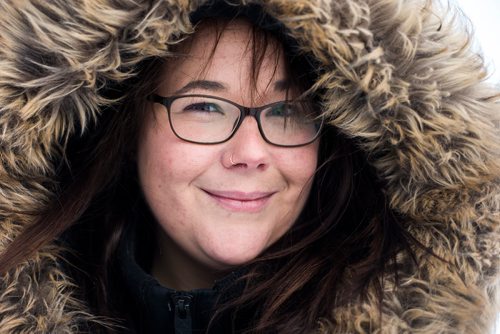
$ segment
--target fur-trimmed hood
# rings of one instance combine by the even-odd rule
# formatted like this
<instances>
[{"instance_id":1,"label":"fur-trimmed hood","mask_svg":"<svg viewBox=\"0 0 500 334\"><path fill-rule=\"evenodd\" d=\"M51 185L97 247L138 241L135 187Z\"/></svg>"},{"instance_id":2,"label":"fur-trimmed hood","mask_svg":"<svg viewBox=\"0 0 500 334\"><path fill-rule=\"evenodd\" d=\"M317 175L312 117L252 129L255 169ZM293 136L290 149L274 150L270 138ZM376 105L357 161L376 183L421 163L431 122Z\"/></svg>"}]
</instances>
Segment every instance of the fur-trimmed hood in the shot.
<instances>
[{"instance_id":1,"label":"fur-trimmed hood","mask_svg":"<svg viewBox=\"0 0 500 334\"><path fill-rule=\"evenodd\" d=\"M419 267L407 272L396 286L390 276L384 281L381 319L378 299L370 292L367 300L352 303L337 310L321 323L320 330L330 333L488 333L498 309L498 291L500 280L500 108L494 92L483 82L482 60L470 51L468 37L458 25L457 17L441 17L445 10L429 0L247 0L240 3L261 5L265 12L282 23L303 52L312 55L320 70L314 87L324 92L322 104L329 123L363 149L375 170L392 209L403 219L404 228L445 262L417 250ZM4 0L0 5L0 249L4 249L14 237L54 200L55 178L67 138L80 134L115 102L102 94L104 85L125 80L134 75L133 66L149 57L166 56L170 45L193 30L188 15L205 2L200 0ZM82 324L90 317L73 295L74 287L59 269L56 246L47 245L29 260L2 278L0 292L0 333L70 333L83 330Z\"/></svg>"}]
</instances>

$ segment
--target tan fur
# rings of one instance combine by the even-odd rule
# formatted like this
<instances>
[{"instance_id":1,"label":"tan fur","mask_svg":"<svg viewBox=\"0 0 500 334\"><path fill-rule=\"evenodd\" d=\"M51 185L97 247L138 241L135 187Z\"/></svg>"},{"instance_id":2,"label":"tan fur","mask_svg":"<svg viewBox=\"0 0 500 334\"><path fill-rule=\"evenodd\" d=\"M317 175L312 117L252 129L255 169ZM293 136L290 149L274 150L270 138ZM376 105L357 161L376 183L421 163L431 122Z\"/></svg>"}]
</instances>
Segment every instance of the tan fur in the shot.
<instances>
[{"instance_id":1,"label":"tan fur","mask_svg":"<svg viewBox=\"0 0 500 334\"><path fill-rule=\"evenodd\" d=\"M260 3L268 13L281 20L304 51L312 54L321 65L319 78L314 88L325 90L323 105L330 124L355 141L365 151L383 184L393 210L405 217L404 227L436 254L450 262L449 266L417 249L418 268L403 253L398 259L406 268L397 287L390 276L385 279L382 315L380 319L374 290L370 290L368 301L352 301L351 305L333 311L330 318L318 321L319 331L326 333L488 333L498 310L498 289L500 277L500 112L498 93L482 82L486 75L481 58L470 51L470 39L460 25L459 14L449 15L433 1L415 0L248 0L243 3ZM205 1L171 0L91 0L5 0L0 2L0 216L0 251L52 200L53 161L61 157L65 140L75 132L77 122L84 128L98 117L102 106L116 103L100 96L99 88L111 81L119 81L134 75L133 66L149 56L168 56L168 46L193 31L187 14ZM49 246L2 279L0 294L0 333L74 333L90 319L83 305L73 298L74 287L59 269L57 247Z\"/></svg>"}]
</instances>

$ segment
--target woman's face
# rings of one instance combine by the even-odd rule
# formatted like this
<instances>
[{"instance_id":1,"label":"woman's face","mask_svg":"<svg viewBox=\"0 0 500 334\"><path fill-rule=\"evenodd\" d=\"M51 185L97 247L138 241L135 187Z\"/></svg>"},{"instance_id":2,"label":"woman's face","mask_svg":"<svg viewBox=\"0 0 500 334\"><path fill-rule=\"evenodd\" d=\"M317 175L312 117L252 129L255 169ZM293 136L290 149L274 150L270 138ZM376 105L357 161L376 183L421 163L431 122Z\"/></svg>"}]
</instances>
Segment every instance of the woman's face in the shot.
<instances>
[{"instance_id":1,"label":"woman's face","mask_svg":"<svg viewBox=\"0 0 500 334\"><path fill-rule=\"evenodd\" d=\"M310 191L311 182L317 163L318 141L302 147L288 148L274 146L264 141L259 132L255 117L246 117L235 135L228 142L212 145L203 145L186 142L176 137L170 128L166 108L158 103L151 103L152 112L147 113L140 135L138 147L138 167L141 187L154 216L171 241L191 259L204 266L217 270L242 264L256 257L281 237L292 226L302 209ZM214 29L203 27L196 32L188 49L189 56L169 61L162 70L158 94L164 96L183 94L203 94L216 96L247 106L259 106L286 99L286 92L279 82L287 79L283 59L281 54L276 65L276 48L269 47L259 72L256 91L251 80L252 53L246 50L251 33L250 25L242 21L235 21L227 26L210 61L210 57L215 36Z\"/></svg>"}]
</instances>

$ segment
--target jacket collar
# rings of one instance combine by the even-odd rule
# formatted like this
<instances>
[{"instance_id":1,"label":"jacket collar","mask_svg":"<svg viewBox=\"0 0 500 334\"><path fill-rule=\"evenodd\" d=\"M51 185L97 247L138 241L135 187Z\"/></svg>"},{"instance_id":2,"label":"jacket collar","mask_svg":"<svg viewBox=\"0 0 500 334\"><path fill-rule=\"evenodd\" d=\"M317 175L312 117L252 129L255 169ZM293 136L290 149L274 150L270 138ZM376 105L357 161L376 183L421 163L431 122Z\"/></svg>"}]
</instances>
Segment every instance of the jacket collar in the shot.
<instances>
[{"instance_id":1,"label":"jacket collar","mask_svg":"<svg viewBox=\"0 0 500 334\"><path fill-rule=\"evenodd\" d=\"M241 293L241 286L232 284L243 274L243 270L234 271L215 283L211 289L198 289L187 291L180 291L163 286L142 267L137 258L138 241L136 228L140 224L134 224L127 227L123 234L117 250L118 277L121 282L120 291L114 292L122 294L119 298L127 303L116 306L124 312L128 325L139 332L156 333L205 333L213 313L213 309L219 297L224 302Z\"/></svg>"}]
</instances>

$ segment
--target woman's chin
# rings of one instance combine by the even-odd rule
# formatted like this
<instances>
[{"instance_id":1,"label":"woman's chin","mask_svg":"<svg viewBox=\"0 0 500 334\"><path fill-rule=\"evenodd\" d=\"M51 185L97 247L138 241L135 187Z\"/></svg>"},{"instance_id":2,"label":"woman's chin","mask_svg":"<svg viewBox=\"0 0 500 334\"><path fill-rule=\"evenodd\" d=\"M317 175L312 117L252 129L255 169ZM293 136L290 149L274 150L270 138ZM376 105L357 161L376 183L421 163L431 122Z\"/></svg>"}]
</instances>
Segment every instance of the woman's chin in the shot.
<instances>
[{"instance_id":1,"label":"woman's chin","mask_svg":"<svg viewBox=\"0 0 500 334\"><path fill-rule=\"evenodd\" d=\"M228 243L211 245L202 249L202 250L209 261L211 266L215 269L223 270L233 267L237 267L248 263L256 258L265 250L267 243L259 240L256 240L251 243L239 242L237 240Z\"/></svg>"}]
</instances>

